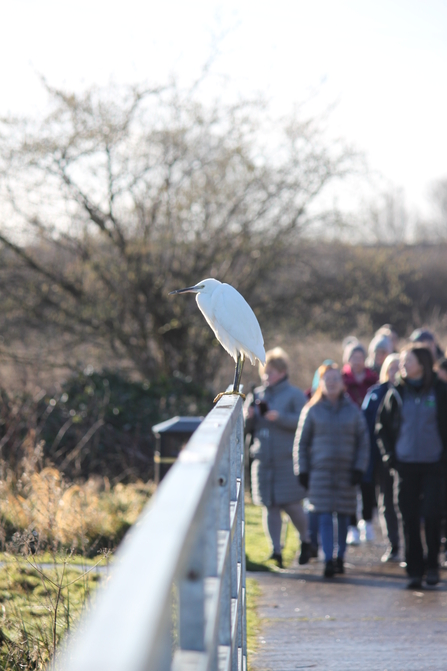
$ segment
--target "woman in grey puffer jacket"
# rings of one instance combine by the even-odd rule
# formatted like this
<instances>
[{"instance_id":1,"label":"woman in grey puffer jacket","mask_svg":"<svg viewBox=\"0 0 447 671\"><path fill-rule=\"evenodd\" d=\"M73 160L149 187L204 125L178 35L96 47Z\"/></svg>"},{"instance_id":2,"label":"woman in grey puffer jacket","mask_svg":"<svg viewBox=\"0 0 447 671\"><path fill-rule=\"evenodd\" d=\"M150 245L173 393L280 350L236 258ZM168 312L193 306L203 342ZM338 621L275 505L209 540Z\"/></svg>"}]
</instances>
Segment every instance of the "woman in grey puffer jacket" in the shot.
<instances>
[{"instance_id":1,"label":"woman in grey puffer jacket","mask_svg":"<svg viewBox=\"0 0 447 671\"><path fill-rule=\"evenodd\" d=\"M294 437L300 414L306 400L304 395L300 390L289 383L287 356L280 347L266 353L266 363L262 373L263 385L247 396L244 408L247 433L251 433L253 439L250 452L253 459L251 473L253 503L265 506L264 524L273 546L272 558L282 567L281 542L281 510L285 511L299 532L301 541L301 552L299 561L302 565L310 559L310 544L308 534L307 517L302 508L301 501L305 495L305 490L299 484L293 472L292 454Z\"/></svg>"},{"instance_id":2,"label":"woman in grey puffer jacket","mask_svg":"<svg viewBox=\"0 0 447 671\"><path fill-rule=\"evenodd\" d=\"M347 529L350 517L356 510L356 486L360 481L369 463L370 441L367 426L362 413L344 393L344 386L340 371L335 364L320 367L320 383L316 392L301 414L294 445L294 471L302 485L308 489L308 496L310 503L319 515L319 527L326 563L324 575L331 578L335 573L344 571L343 561L346 544ZM333 512L338 514L338 554L334 565Z\"/></svg>"}]
</instances>

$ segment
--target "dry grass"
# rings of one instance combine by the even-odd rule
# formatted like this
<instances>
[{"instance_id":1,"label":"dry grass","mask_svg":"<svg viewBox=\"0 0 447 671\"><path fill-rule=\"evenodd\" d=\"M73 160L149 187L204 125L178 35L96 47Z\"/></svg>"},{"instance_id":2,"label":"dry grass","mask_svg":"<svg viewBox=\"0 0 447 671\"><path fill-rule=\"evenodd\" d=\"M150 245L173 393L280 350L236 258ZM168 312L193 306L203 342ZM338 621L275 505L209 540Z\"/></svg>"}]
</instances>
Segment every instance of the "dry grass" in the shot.
<instances>
[{"instance_id":1,"label":"dry grass","mask_svg":"<svg viewBox=\"0 0 447 671\"><path fill-rule=\"evenodd\" d=\"M18 482L11 474L0 484L0 513L3 529L3 542L13 539L14 535L27 533L33 541L35 550L40 551L47 548L58 549L65 548L75 552L91 555L99 548L116 546L128 528L134 523L153 490L153 485L140 482L125 485L119 484L112 488L106 479L94 478L82 484L70 484L65 482L57 469L48 467L38 472L24 473Z\"/></svg>"},{"instance_id":2,"label":"dry grass","mask_svg":"<svg viewBox=\"0 0 447 671\"><path fill-rule=\"evenodd\" d=\"M103 548L114 548L127 530L135 522L153 490L153 486L140 483L111 486L105 478L93 478L82 484L66 483L57 469L48 467L38 470L31 468L31 462L22 469L22 475L19 480L10 472L0 484L0 513L2 521L2 541L6 551L0 557L0 601L3 613L0 629L0 668L9 671L44 669L67 632L72 628L88 605L90 595L99 580L99 575L94 569L96 564L108 562L108 552ZM95 560L87 560L85 556L95 556Z\"/></svg>"}]
</instances>

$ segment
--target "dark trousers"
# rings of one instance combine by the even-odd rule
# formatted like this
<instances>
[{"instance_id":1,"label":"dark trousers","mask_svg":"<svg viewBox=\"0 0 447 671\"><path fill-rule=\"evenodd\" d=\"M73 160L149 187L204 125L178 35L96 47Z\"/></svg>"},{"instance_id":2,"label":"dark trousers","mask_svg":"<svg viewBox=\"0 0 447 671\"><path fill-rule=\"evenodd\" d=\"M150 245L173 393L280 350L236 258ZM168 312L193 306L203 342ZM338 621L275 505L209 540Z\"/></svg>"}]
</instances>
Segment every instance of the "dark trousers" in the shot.
<instances>
[{"instance_id":1,"label":"dark trousers","mask_svg":"<svg viewBox=\"0 0 447 671\"><path fill-rule=\"evenodd\" d=\"M376 462L372 482L361 482L361 488L363 508L362 513L364 520L369 522L372 520L374 508L378 506L377 495L377 486L379 486L381 509L385 519L387 533L390 543L394 549L398 549L399 545L399 538L398 519L394 502L394 477L380 459ZM355 526L357 523L356 515L351 518L350 524Z\"/></svg>"},{"instance_id":2,"label":"dark trousers","mask_svg":"<svg viewBox=\"0 0 447 671\"><path fill-rule=\"evenodd\" d=\"M447 463L444 463L444 504L442 518L443 516L443 523L441 535L444 537L444 551L446 554L446 560L447 558Z\"/></svg>"},{"instance_id":3,"label":"dark trousers","mask_svg":"<svg viewBox=\"0 0 447 671\"><path fill-rule=\"evenodd\" d=\"M443 469L439 463L428 464L424 463L407 463L399 462L396 467L399 477L399 487L398 500L403 522L407 571L411 577L422 576L425 568L421 535L421 522L423 518L425 528L425 537L427 548L427 559L426 568L437 568L440 545L440 533L443 498Z\"/></svg>"},{"instance_id":4,"label":"dark trousers","mask_svg":"<svg viewBox=\"0 0 447 671\"><path fill-rule=\"evenodd\" d=\"M397 550L399 546L399 523L395 505L394 494L394 471L393 475L385 464L380 460L377 470L377 477L380 489L380 496L379 500L380 506L380 510L384 517L385 521L388 538L392 547Z\"/></svg>"},{"instance_id":5,"label":"dark trousers","mask_svg":"<svg viewBox=\"0 0 447 671\"><path fill-rule=\"evenodd\" d=\"M372 521L373 514L373 510L377 507L376 494L376 488L375 479L373 475L373 482L362 482L360 486L361 488L363 508L362 511L362 515L364 520L370 522Z\"/></svg>"}]
</instances>

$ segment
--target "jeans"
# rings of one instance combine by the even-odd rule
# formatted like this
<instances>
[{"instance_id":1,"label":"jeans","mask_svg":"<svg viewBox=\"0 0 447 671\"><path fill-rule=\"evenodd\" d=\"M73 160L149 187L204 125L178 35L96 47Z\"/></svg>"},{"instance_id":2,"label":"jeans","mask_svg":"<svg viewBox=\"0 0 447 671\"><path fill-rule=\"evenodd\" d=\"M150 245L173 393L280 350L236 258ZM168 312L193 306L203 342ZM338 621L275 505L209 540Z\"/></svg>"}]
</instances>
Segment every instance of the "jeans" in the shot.
<instances>
[{"instance_id":1,"label":"jeans","mask_svg":"<svg viewBox=\"0 0 447 671\"><path fill-rule=\"evenodd\" d=\"M334 547L334 530L333 526L334 520L334 513L319 513L319 527L322 545L326 562L333 559ZM343 559L346 548L346 540L348 527L350 520L350 516L348 515L337 513L338 539L338 547L337 556L342 559Z\"/></svg>"},{"instance_id":2,"label":"jeans","mask_svg":"<svg viewBox=\"0 0 447 671\"><path fill-rule=\"evenodd\" d=\"M318 541L319 519L319 514L312 511L308 513L310 541L312 545L318 548L319 543Z\"/></svg>"}]
</instances>

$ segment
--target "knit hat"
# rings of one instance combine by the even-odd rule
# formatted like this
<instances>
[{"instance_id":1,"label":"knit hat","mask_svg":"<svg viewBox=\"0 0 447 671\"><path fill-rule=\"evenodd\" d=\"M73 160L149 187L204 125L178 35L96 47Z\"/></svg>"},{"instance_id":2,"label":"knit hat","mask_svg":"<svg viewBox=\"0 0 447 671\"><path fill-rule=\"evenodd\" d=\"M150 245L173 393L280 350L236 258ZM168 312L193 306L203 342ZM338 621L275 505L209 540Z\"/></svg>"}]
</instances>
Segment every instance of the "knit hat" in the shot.
<instances>
[{"instance_id":1,"label":"knit hat","mask_svg":"<svg viewBox=\"0 0 447 671\"><path fill-rule=\"evenodd\" d=\"M409 338L411 342L420 342L435 341L435 338L432 332L427 329L420 328L413 331Z\"/></svg>"},{"instance_id":2,"label":"knit hat","mask_svg":"<svg viewBox=\"0 0 447 671\"><path fill-rule=\"evenodd\" d=\"M352 336L350 336L343 341L344 350L343 351L343 363L348 364L352 356L355 351L361 351L365 358L365 360L367 355L366 351L364 347L358 339Z\"/></svg>"},{"instance_id":3,"label":"knit hat","mask_svg":"<svg viewBox=\"0 0 447 671\"><path fill-rule=\"evenodd\" d=\"M434 343L436 352L434 356L435 356L435 360L441 358L444 354L442 350L436 342L436 339L434 335L430 330L422 328L414 330L410 336L409 341L416 343Z\"/></svg>"},{"instance_id":4,"label":"knit hat","mask_svg":"<svg viewBox=\"0 0 447 671\"><path fill-rule=\"evenodd\" d=\"M370 356L379 349L384 350L389 354L393 352L393 346L391 341L389 337L385 335L379 334L374 337L371 341L368 348L368 352Z\"/></svg>"}]
</instances>

